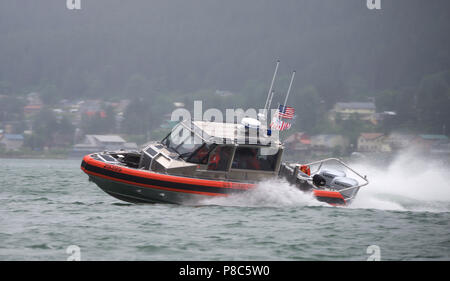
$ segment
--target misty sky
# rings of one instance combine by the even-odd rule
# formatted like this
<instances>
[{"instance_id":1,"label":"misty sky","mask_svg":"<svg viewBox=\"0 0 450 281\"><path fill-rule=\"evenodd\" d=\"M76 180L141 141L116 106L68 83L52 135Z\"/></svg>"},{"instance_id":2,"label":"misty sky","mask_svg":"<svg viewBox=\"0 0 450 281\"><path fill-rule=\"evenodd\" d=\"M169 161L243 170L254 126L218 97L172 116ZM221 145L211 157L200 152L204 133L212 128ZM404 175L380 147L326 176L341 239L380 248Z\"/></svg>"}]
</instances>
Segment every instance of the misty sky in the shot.
<instances>
[{"instance_id":1,"label":"misty sky","mask_svg":"<svg viewBox=\"0 0 450 281\"><path fill-rule=\"evenodd\" d=\"M220 89L240 91L251 81L269 84L276 58L281 59L280 74L286 80L293 69L297 70L296 88L311 84L331 98L333 90L344 99L347 92L359 87L368 91L412 85L428 74L449 69L450 62L449 1L382 0L382 10L368 10L365 0L287 0L277 1L255 0L160 0L144 0L81 0L81 10L67 10L65 0L34 1L28 0L1 0L0 5L0 82L6 91L21 93L54 85L61 96L123 95L127 86L137 80L159 93L166 91L195 91L201 89Z\"/></svg>"}]
</instances>

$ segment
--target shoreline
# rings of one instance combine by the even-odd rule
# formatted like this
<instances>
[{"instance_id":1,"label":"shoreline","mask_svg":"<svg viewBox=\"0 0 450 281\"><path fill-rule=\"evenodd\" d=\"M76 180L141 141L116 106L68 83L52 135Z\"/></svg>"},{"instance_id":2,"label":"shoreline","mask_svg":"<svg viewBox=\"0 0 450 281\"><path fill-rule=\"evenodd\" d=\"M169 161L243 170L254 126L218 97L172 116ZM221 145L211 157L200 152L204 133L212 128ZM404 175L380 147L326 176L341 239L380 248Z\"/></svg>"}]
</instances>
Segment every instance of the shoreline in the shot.
<instances>
[{"instance_id":1,"label":"shoreline","mask_svg":"<svg viewBox=\"0 0 450 281\"><path fill-rule=\"evenodd\" d=\"M39 155L35 155L26 154L22 155L0 155L0 159L53 159L57 160L74 159L78 159L76 158L71 158L66 155L44 155L46 154Z\"/></svg>"}]
</instances>

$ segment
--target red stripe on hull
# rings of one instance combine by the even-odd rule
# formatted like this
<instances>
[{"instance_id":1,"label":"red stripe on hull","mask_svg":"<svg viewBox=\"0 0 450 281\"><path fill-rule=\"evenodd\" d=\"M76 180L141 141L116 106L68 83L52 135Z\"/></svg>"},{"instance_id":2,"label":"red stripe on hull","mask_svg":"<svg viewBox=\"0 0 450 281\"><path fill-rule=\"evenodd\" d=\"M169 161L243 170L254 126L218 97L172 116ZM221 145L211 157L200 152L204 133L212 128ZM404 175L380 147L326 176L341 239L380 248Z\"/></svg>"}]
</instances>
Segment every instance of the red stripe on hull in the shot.
<instances>
[{"instance_id":1,"label":"red stripe on hull","mask_svg":"<svg viewBox=\"0 0 450 281\"><path fill-rule=\"evenodd\" d=\"M122 166L118 166L105 163L101 161L96 160L87 155L83 159L87 164L98 167L104 169L109 169L117 172L135 176L163 181L169 182L182 183L192 185L196 185L213 187L226 188L245 190L255 187L255 184L239 183L233 182L219 181L199 179L182 177L176 176L166 175L155 173L148 171L141 171L128 168Z\"/></svg>"},{"instance_id":2,"label":"red stripe on hull","mask_svg":"<svg viewBox=\"0 0 450 281\"><path fill-rule=\"evenodd\" d=\"M189 190L185 190L170 188L151 185L133 182L120 179L89 171L83 168L81 168L85 173L91 175L99 177L110 180L128 184L147 188L151 188L170 191L186 193L197 194L209 196L227 196L227 194L214 193L204 192L193 191Z\"/></svg>"},{"instance_id":3,"label":"red stripe on hull","mask_svg":"<svg viewBox=\"0 0 450 281\"><path fill-rule=\"evenodd\" d=\"M337 198L345 200L341 193L333 191L315 190L313 191L316 197L326 197Z\"/></svg>"},{"instance_id":4,"label":"red stripe on hull","mask_svg":"<svg viewBox=\"0 0 450 281\"><path fill-rule=\"evenodd\" d=\"M344 206L348 203L347 202L340 192L333 191L317 190L313 190L313 193L316 198L320 201L323 201L333 206ZM331 201L338 200L342 200L342 203L328 202L331 198ZM325 198L329 198L328 200Z\"/></svg>"}]
</instances>

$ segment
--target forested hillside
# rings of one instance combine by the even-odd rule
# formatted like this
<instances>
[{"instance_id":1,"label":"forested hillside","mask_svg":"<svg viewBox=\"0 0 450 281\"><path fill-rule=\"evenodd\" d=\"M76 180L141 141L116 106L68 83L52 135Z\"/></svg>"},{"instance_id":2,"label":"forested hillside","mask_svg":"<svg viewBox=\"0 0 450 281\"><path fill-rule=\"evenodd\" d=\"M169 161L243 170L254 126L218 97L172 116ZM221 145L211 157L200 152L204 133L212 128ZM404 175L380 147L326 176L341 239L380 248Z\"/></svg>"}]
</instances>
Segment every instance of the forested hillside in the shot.
<instances>
[{"instance_id":1,"label":"forested hillside","mask_svg":"<svg viewBox=\"0 0 450 281\"><path fill-rule=\"evenodd\" d=\"M398 115L393 126L440 133L443 127L450 127L450 2L445 0L382 0L382 10L368 10L365 0L284 0L280 1L258 0L129 0L81 0L82 10L68 10L64 1L2 0L0 6L0 94L16 96L38 91L48 104L63 99L92 98L113 99L126 98L147 101L151 114L159 116L165 111L164 104L179 100L188 104L195 98L203 99L211 107L262 107L277 58L281 60L278 78L275 85L275 102L282 100L289 81L290 72L295 69L297 74L289 104L297 108L296 128L314 131L325 130L327 126L321 123L321 117L338 101L367 101L369 97L375 99L378 110L396 111ZM226 90L235 93L231 98L213 96L215 90Z\"/></svg>"}]
</instances>

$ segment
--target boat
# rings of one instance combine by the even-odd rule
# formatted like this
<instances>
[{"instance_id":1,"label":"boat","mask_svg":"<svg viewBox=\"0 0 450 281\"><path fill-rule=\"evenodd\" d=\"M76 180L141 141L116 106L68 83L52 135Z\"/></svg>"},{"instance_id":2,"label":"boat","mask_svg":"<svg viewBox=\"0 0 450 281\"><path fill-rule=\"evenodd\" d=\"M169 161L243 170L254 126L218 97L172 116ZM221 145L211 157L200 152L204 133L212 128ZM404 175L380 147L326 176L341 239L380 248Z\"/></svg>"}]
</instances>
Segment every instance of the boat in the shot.
<instances>
[{"instance_id":1,"label":"boat","mask_svg":"<svg viewBox=\"0 0 450 281\"><path fill-rule=\"evenodd\" d=\"M284 148L281 142L271 134L271 130L259 124L257 119L244 118L242 123L223 123L208 121L181 121L162 141L150 142L140 151L132 150L104 151L87 155L82 159L81 168L97 186L113 197L130 203L156 203L199 204L203 199L208 198L246 192L254 188L262 181L275 178L282 178L302 191L312 193L317 200L333 205L347 205L351 203L361 187L368 184L367 177L361 175L339 159L331 158L305 164L281 162ZM346 173L352 173L356 176L351 178Z\"/></svg>"},{"instance_id":2,"label":"boat","mask_svg":"<svg viewBox=\"0 0 450 281\"><path fill-rule=\"evenodd\" d=\"M276 130L272 133L272 126L266 125L267 113L274 95L273 87L279 64L278 59L263 111L255 118L248 117L242 118L240 123L228 123L189 119L179 122L163 140L149 143L139 151L133 150L104 151L86 155L82 160L81 169L105 192L118 199L133 203L154 203L197 204L206 198L246 192L256 187L260 181L276 178L282 178L303 191L312 193L317 200L333 205L348 205L353 201L360 188L369 183L366 176L362 176L338 158L331 158L305 164L295 163L282 163L284 149ZM284 103L285 109L295 74L294 70L293 72Z\"/></svg>"}]
</instances>

